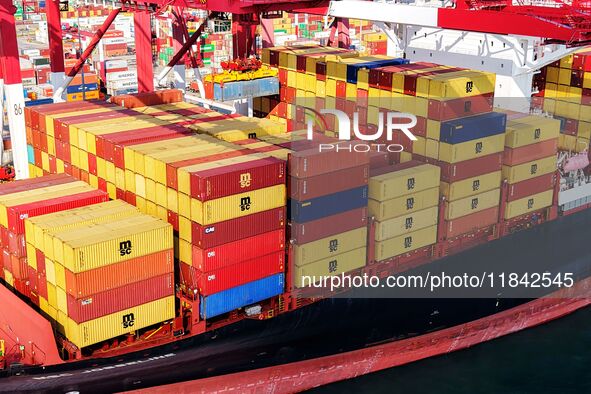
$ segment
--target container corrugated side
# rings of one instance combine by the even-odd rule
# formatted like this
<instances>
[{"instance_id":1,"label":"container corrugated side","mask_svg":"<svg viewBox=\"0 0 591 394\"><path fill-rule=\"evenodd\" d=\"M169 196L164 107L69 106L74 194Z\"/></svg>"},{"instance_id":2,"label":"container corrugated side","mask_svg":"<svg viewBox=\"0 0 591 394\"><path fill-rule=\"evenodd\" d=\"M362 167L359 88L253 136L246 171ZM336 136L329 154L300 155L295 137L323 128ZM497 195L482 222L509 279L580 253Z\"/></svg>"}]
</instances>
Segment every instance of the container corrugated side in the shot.
<instances>
[{"instance_id":1,"label":"container corrugated side","mask_svg":"<svg viewBox=\"0 0 591 394\"><path fill-rule=\"evenodd\" d=\"M439 143L439 160L449 163L457 163L463 161L482 157L496 153L503 152L504 148L504 134L500 134L494 136L482 138L461 143L455 144Z\"/></svg>"},{"instance_id":2,"label":"container corrugated side","mask_svg":"<svg viewBox=\"0 0 591 394\"><path fill-rule=\"evenodd\" d=\"M51 174L46 176L14 181L14 182L3 183L0 187L0 196L3 196L15 193L57 185L72 182L77 182L77 179L63 173L61 174Z\"/></svg>"},{"instance_id":3,"label":"container corrugated side","mask_svg":"<svg viewBox=\"0 0 591 394\"><path fill-rule=\"evenodd\" d=\"M68 319L65 334L68 339L79 348L83 348L118 336L127 334L174 318L175 314L175 296L170 296L138 306L82 323L78 324L71 319Z\"/></svg>"},{"instance_id":4,"label":"container corrugated side","mask_svg":"<svg viewBox=\"0 0 591 394\"><path fill-rule=\"evenodd\" d=\"M556 153L558 149L558 139L550 139L538 143L527 145L517 148L505 148L503 158L503 164L510 166L513 166L536 160L538 160Z\"/></svg>"},{"instance_id":5,"label":"container corrugated side","mask_svg":"<svg viewBox=\"0 0 591 394\"><path fill-rule=\"evenodd\" d=\"M451 220L496 206L500 205L500 189L498 188L489 191L450 202L446 202L445 215L445 220Z\"/></svg>"},{"instance_id":6,"label":"container corrugated side","mask_svg":"<svg viewBox=\"0 0 591 394\"><path fill-rule=\"evenodd\" d=\"M555 172L557 168L557 161L556 154L548 157L514 166L503 166L502 172L503 178L507 180L509 184L512 184L550 173Z\"/></svg>"},{"instance_id":7,"label":"container corrugated side","mask_svg":"<svg viewBox=\"0 0 591 394\"><path fill-rule=\"evenodd\" d=\"M438 205L439 201L439 187L428 189L413 194L400 197L381 202L370 199L368 203L369 212L370 216L374 216L379 221L381 221L415 212L434 206Z\"/></svg>"},{"instance_id":8,"label":"container corrugated side","mask_svg":"<svg viewBox=\"0 0 591 394\"><path fill-rule=\"evenodd\" d=\"M67 269L64 270L66 286L64 290L70 295L77 298L89 297L93 294L127 285L131 283L142 281L149 278L173 272L174 268L174 251L171 249L166 250L134 258L115 264L78 273L74 273Z\"/></svg>"},{"instance_id":9,"label":"container corrugated side","mask_svg":"<svg viewBox=\"0 0 591 394\"><path fill-rule=\"evenodd\" d=\"M285 206L286 192L285 184L281 184L244 193L242 193L203 202L195 199L191 199L190 204L191 219L196 222L203 225L207 225L232 219L280 207Z\"/></svg>"},{"instance_id":10,"label":"container corrugated side","mask_svg":"<svg viewBox=\"0 0 591 394\"><path fill-rule=\"evenodd\" d=\"M217 246L212 248L203 249L193 245L192 250L192 265L196 268L205 273L214 270L239 262L252 259L258 256L266 255L279 250L283 250L285 246L285 233L283 229L270 232L264 233Z\"/></svg>"},{"instance_id":11,"label":"container corrugated side","mask_svg":"<svg viewBox=\"0 0 591 394\"><path fill-rule=\"evenodd\" d=\"M311 199L330 194L363 186L368 184L369 172L368 165L364 165L311 177L303 178L289 177L287 182L288 190L288 197L295 200L302 200Z\"/></svg>"},{"instance_id":12,"label":"container corrugated side","mask_svg":"<svg viewBox=\"0 0 591 394\"><path fill-rule=\"evenodd\" d=\"M396 237L381 241L377 241L375 245L376 249L376 259L380 261L412 251L435 243L437 236L437 226L435 225Z\"/></svg>"},{"instance_id":13,"label":"container corrugated side","mask_svg":"<svg viewBox=\"0 0 591 394\"><path fill-rule=\"evenodd\" d=\"M439 167L429 164L422 164L412 167L380 175L370 177L369 184L369 198L379 201L383 201L395 198L433 188L439 186L440 176L440 171Z\"/></svg>"},{"instance_id":14,"label":"container corrugated side","mask_svg":"<svg viewBox=\"0 0 591 394\"><path fill-rule=\"evenodd\" d=\"M463 70L440 75L436 75L424 77L419 77L420 80L429 79L428 88L428 93L418 88L417 89L417 96L433 98L459 98L494 93L496 76L492 73L488 73L477 71Z\"/></svg>"},{"instance_id":15,"label":"container corrugated side","mask_svg":"<svg viewBox=\"0 0 591 394\"><path fill-rule=\"evenodd\" d=\"M288 216L290 220L301 223L315 220L347 211L367 206L368 192L368 187L365 186L348 190L304 201L288 200Z\"/></svg>"},{"instance_id":16,"label":"container corrugated side","mask_svg":"<svg viewBox=\"0 0 591 394\"><path fill-rule=\"evenodd\" d=\"M367 226L368 212L367 206L355 209L304 223L291 222L288 227L288 237L296 244L303 244L346 231L365 226Z\"/></svg>"},{"instance_id":17,"label":"container corrugated side","mask_svg":"<svg viewBox=\"0 0 591 394\"><path fill-rule=\"evenodd\" d=\"M498 222L499 216L499 206L493 207L471 214L450 220L446 220L443 228L444 234L440 234L448 239L480 229L489 226Z\"/></svg>"},{"instance_id":18,"label":"container corrugated side","mask_svg":"<svg viewBox=\"0 0 591 394\"><path fill-rule=\"evenodd\" d=\"M410 232L436 225L438 221L438 206L434 206L413 213L381 221L377 221L376 224L375 240L380 241L391 238L410 233Z\"/></svg>"},{"instance_id":19,"label":"container corrugated side","mask_svg":"<svg viewBox=\"0 0 591 394\"><path fill-rule=\"evenodd\" d=\"M363 227L329 236L306 244L294 245L293 249L294 263L297 266L305 265L314 261L330 257L355 249L366 246L367 244L367 227Z\"/></svg>"},{"instance_id":20,"label":"container corrugated side","mask_svg":"<svg viewBox=\"0 0 591 394\"><path fill-rule=\"evenodd\" d=\"M501 187L501 171L496 171L491 173L485 174L452 183L441 182L441 195L445 196L448 201L453 201L497 188Z\"/></svg>"},{"instance_id":21,"label":"container corrugated side","mask_svg":"<svg viewBox=\"0 0 591 394\"><path fill-rule=\"evenodd\" d=\"M207 296L213 294L273 275L284 272L285 268L285 251L280 251L241 262L228 266L213 270L207 273L203 273L193 267L180 263L181 275L181 282L189 289L197 289L202 296Z\"/></svg>"},{"instance_id":22,"label":"container corrugated side","mask_svg":"<svg viewBox=\"0 0 591 394\"><path fill-rule=\"evenodd\" d=\"M460 162L456 163L449 163L429 158L420 158L423 160L437 166L441 169L441 182L453 182L458 181L476 176L480 174L488 173L501 170L502 164L503 153L498 153L486 156Z\"/></svg>"},{"instance_id":23,"label":"container corrugated side","mask_svg":"<svg viewBox=\"0 0 591 394\"><path fill-rule=\"evenodd\" d=\"M556 173L548 173L548 174L526 180L509 185L507 196L507 201L512 201L553 189L556 181Z\"/></svg>"},{"instance_id":24,"label":"container corrugated side","mask_svg":"<svg viewBox=\"0 0 591 394\"><path fill-rule=\"evenodd\" d=\"M489 112L493 110L493 96L489 94L487 95L474 96L467 98L441 99L433 98L429 99L428 106L428 118L433 120L444 121Z\"/></svg>"},{"instance_id":25,"label":"container corrugated side","mask_svg":"<svg viewBox=\"0 0 591 394\"><path fill-rule=\"evenodd\" d=\"M284 290L285 280L284 274L277 274L272 276L229 289L206 297L201 297L200 308L199 312L202 319L208 319L261 301L281 294Z\"/></svg>"},{"instance_id":26,"label":"container corrugated side","mask_svg":"<svg viewBox=\"0 0 591 394\"><path fill-rule=\"evenodd\" d=\"M505 219L510 219L534 211L551 206L553 201L553 190L547 190L547 191L536 194L512 201L507 204L505 212Z\"/></svg>"},{"instance_id":27,"label":"container corrugated side","mask_svg":"<svg viewBox=\"0 0 591 394\"><path fill-rule=\"evenodd\" d=\"M81 227L53 234L55 258L68 269L75 273L105 266L141 256L173 248L172 231L172 226L164 221L145 215L133 217L111 222Z\"/></svg>"},{"instance_id":28,"label":"container corrugated side","mask_svg":"<svg viewBox=\"0 0 591 394\"><path fill-rule=\"evenodd\" d=\"M149 278L119 287L86 296L79 298L75 298L71 295L66 296L67 300L66 309L60 304L58 308L76 323L80 323L96 319L114 313L174 295L174 275L171 273Z\"/></svg>"},{"instance_id":29,"label":"container corrugated side","mask_svg":"<svg viewBox=\"0 0 591 394\"><path fill-rule=\"evenodd\" d=\"M290 156L288 162L288 172L290 176L301 178L309 177L332 172L343 169L369 164L369 156L363 153L351 152L344 150L337 152L333 151L325 152L320 152L317 146L313 148L299 151L293 151Z\"/></svg>"},{"instance_id":30,"label":"container corrugated side","mask_svg":"<svg viewBox=\"0 0 591 394\"><path fill-rule=\"evenodd\" d=\"M294 274L294 285L299 288L303 287L307 287L312 284L319 282L325 277L335 276L361 268L366 265L367 253L366 246L323 259L304 265L296 267Z\"/></svg>"},{"instance_id":31,"label":"container corrugated side","mask_svg":"<svg viewBox=\"0 0 591 394\"><path fill-rule=\"evenodd\" d=\"M506 147L516 148L552 139L557 139L560 133L560 120L538 116L528 116L523 118L512 120L508 122L505 143Z\"/></svg>"},{"instance_id":32,"label":"container corrugated side","mask_svg":"<svg viewBox=\"0 0 591 394\"><path fill-rule=\"evenodd\" d=\"M458 144L464 142L505 133L507 119L505 114L499 113L491 112L489 113L442 122L439 131L439 141L450 144Z\"/></svg>"}]
</instances>

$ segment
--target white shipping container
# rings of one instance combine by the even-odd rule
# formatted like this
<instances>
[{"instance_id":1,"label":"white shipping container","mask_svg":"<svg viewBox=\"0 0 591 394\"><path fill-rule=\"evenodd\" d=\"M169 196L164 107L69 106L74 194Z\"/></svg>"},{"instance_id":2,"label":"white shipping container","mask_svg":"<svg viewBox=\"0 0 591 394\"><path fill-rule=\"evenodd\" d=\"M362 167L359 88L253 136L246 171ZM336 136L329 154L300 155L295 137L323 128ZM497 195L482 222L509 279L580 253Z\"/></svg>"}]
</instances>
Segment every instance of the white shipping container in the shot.
<instances>
[{"instance_id":1,"label":"white shipping container","mask_svg":"<svg viewBox=\"0 0 591 394\"><path fill-rule=\"evenodd\" d=\"M127 78L129 79L124 79L113 81L107 83L107 87L113 89L117 90L120 89L126 89L133 88L137 89L138 84L137 83L137 79L135 78Z\"/></svg>"},{"instance_id":2,"label":"white shipping container","mask_svg":"<svg viewBox=\"0 0 591 394\"><path fill-rule=\"evenodd\" d=\"M124 68L128 66L128 64L126 60L106 60L105 63L105 69L107 72L109 68Z\"/></svg>"},{"instance_id":3,"label":"white shipping container","mask_svg":"<svg viewBox=\"0 0 591 394\"><path fill-rule=\"evenodd\" d=\"M114 81L132 79L136 80L137 78L137 71L135 70L131 70L129 71L124 71L107 73L106 76L107 83Z\"/></svg>"},{"instance_id":4,"label":"white shipping container","mask_svg":"<svg viewBox=\"0 0 591 394\"><path fill-rule=\"evenodd\" d=\"M30 56L28 57L35 56L40 56L40 50L38 49L24 49L23 51L22 49L22 54L25 55Z\"/></svg>"}]
</instances>

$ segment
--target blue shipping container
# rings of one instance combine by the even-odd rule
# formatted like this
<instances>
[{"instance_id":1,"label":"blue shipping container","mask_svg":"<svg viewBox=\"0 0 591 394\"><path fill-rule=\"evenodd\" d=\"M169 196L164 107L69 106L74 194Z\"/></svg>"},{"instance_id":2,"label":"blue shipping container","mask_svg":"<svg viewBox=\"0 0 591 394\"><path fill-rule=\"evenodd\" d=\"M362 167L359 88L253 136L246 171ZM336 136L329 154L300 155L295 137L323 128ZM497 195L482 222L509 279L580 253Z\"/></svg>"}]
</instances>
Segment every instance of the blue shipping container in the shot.
<instances>
[{"instance_id":1,"label":"blue shipping container","mask_svg":"<svg viewBox=\"0 0 591 394\"><path fill-rule=\"evenodd\" d=\"M347 190L340 192L303 201L288 199L288 205L289 219L298 223L302 223L337 214L362 207L366 207L368 203L368 186L364 186Z\"/></svg>"},{"instance_id":2,"label":"blue shipping container","mask_svg":"<svg viewBox=\"0 0 591 394\"><path fill-rule=\"evenodd\" d=\"M279 94L279 82L277 77L270 77L266 78L262 78L245 81L228 82L223 84L214 83L214 99L218 101L227 101L250 97L259 97Z\"/></svg>"},{"instance_id":3,"label":"blue shipping container","mask_svg":"<svg viewBox=\"0 0 591 394\"><path fill-rule=\"evenodd\" d=\"M357 83L357 79L358 71L363 68L371 69L380 67L391 66L395 65L408 64L410 60L399 58L394 59L386 59L370 62L358 64L351 64L347 65L347 82L355 84Z\"/></svg>"},{"instance_id":4,"label":"blue shipping container","mask_svg":"<svg viewBox=\"0 0 591 394\"><path fill-rule=\"evenodd\" d=\"M79 93L85 91L95 91L99 89L98 84L99 83L89 83L91 84L79 85L71 85L67 87L67 92L68 94L75 93Z\"/></svg>"},{"instance_id":5,"label":"blue shipping container","mask_svg":"<svg viewBox=\"0 0 591 394\"><path fill-rule=\"evenodd\" d=\"M217 293L205 297L201 297L200 306L200 315L202 319L211 318L254 303L282 294L284 290L285 277L283 273L274 275Z\"/></svg>"},{"instance_id":6,"label":"blue shipping container","mask_svg":"<svg viewBox=\"0 0 591 394\"><path fill-rule=\"evenodd\" d=\"M34 165L35 163L34 154L34 150L33 146L29 145L27 145L27 151L28 161L29 163Z\"/></svg>"},{"instance_id":7,"label":"blue shipping container","mask_svg":"<svg viewBox=\"0 0 591 394\"><path fill-rule=\"evenodd\" d=\"M440 132L440 141L449 144L456 144L468 141L504 133L506 129L506 114L493 112L488 113L444 122L441 123Z\"/></svg>"},{"instance_id":8,"label":"blue shipping container","mask_svg":"<svg viewBox=\"0 0 591 394\"><path fill-rule=\"evenodd\" d=\"M29 100L25 101L25 106L28 107L38 105L48 104L52 104L53 103L53 99L51 98L46 98L42 99L34 100Z\"/></svg>"}]
</instances>

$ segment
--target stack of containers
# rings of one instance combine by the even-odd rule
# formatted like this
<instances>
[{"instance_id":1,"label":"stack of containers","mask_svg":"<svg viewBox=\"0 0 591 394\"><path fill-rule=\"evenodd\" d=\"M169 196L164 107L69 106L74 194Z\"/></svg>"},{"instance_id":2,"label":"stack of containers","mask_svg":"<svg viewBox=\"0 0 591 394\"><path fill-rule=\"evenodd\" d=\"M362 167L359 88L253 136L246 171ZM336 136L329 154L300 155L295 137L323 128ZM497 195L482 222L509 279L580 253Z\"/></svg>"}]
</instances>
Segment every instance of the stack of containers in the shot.
<instances>
[{"instance_id":1,"label":"stack of containers","mask_svg":"<svg viewBox=\"0 0 591 394\"><path fill-rule=\"evenodd\" d=\"M440 172L439 167L414 160L408 162L374 170L369 181L369 213L376 219L375 246L375 259L380 262L436 243L437 236Z\"/></svg>"},{"instance_id":2,"label":"stack of containers","mask_svg":"<svg viewBox=\"0 0 591 394\"><path fill-rule=\"evenodd\" d=\"M35 257L31 259L38 272L39 303L41 310L58 323L56 329L78 348L82 348L172 319L175 315L173 248L172 227L167 223L154 217L142 214L134 207L120 201L112 201L93 206L85 207L33 218L27 225L27 247Z\"/></svg>"},{"instance_id":3,"label":"stack of containers","mask_svg":"<svg viewBox=\"0 0 591 394\"><path fill-rule=\"evenodd\" d=\"M507 203L504 216L505 221L551 206L553 202L554 193L555 175L557 167L557 157L556 153L560 131L560 121L554 119L537 116L526 116L508 121L507 128L502 174L508 184Z\"/></svg>"},{"instance_id":4,"label":"stack of containers","mask_svg":"<svg viewBox=\"0 0 591 394\"><path fill-rule=\"evenodd\" d=\"M81 206L107 201L109 197L103 192L95 189L86 184L64 174L60 174L3 184L0 188L0 226L1 242L3 250L2 267L2 278L11 286L24 295L30 298L35 303L39 302L33 283L29 281L31 273L27 261L28 256L25 240L25 229L24 220L27 218ZM33 271L32 276L36 276Z\"/></svg>"},{"instance_id":5,"label":"stack of containers","mask_svg":"<svg viewBox=\"0 0 591 394\"><path fill-rule=\"evenodd\" d=\"M559 137L559 149L572 152L581 152L589 148L591 137L591 51L587 48L573 54L568 55L544 68L536 75L534 83L539 89L537 96L543 99L534 100L534 104L561 121L561 133Z\"/></svg>"}]
</instances>

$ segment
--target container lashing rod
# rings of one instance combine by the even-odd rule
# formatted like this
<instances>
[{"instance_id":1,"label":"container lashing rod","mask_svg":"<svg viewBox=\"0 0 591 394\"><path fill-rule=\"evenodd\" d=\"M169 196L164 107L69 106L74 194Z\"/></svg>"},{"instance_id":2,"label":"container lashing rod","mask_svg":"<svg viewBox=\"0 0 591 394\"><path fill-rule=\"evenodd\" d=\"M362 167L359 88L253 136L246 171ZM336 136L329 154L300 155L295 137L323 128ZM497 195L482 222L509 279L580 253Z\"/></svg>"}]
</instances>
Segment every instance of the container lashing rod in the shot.
<instances>
[{"instance_id":1,"label":"container lashing rod","mask_svg":"<svg viewBox=\"0 0 591 394\"><path fill-rule=\"evenodd\" d=\"M68 73L62 84L55 90L53 97L54 101L61 101L62 94L79 71L98 44L103 36L109 28L121 10L121 8L115 8L110 13L100 28L97 30L90 43L76 63Z\"/></svg>"}]
</instances>

